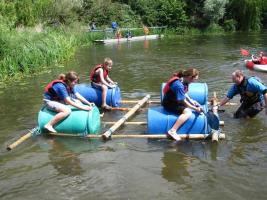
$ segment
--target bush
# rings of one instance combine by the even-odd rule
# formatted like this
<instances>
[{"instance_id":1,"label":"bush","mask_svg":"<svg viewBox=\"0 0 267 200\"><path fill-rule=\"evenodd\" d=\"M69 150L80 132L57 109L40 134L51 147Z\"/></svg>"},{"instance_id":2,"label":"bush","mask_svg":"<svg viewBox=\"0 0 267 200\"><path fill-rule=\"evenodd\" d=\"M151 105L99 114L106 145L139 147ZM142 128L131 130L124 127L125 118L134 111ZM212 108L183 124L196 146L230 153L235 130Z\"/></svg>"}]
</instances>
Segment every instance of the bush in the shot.
<instances>
[{"instance_id":1,"label":"bush","mask_svg":"<svg viewBox=\"0 0 267 200\"><path fill-rule=\"evenodd\" d=\"M234 19L229 19L231 20L225 20L223 26L224 30L230 32L236 31L236 27L237 23Z\"/></svg>"}]
</instances>

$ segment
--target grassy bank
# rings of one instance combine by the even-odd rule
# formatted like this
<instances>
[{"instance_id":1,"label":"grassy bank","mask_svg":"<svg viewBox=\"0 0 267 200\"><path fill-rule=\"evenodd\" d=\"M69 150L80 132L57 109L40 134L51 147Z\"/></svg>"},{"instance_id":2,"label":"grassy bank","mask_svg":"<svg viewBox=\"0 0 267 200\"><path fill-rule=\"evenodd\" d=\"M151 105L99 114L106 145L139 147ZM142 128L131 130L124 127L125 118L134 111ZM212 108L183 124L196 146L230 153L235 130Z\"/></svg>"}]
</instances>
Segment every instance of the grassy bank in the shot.
<instances>
[{"instance_id":1,"label":"grassy bank","mask_svg":"<svg viewBox=\"0 0 267 200\"><path fill-rule=\"evenodd\" d=\"M54 66L70 58L74 53L77 47L90 44L94 38L79 27L71 26L73 27L47 28L41 28L40 30L32 29L18 29L14 30L4 29L0 30L0 81L2 84L6 83L10 80L19 79L25 75L32 74L42 71L43 68Z\"/></svg>"},{"instance_id":2,"label":"grassy bank","mask_svg":"<svg viewBox=\"0 0 267 200\"><path fill-rule=\"evenodd\" d=\"M44 68L53 67L59 65L73 56L77 48L84 45L89 45L96 39L102 39L106 37L110 38L115 37L113 33L95 32L89 32L79 24L75 24L67 27L53 27L55 28L48 27L44 28L41 26L36 28L26 29L10 29L4 26L1 27L0 34L0 84L8 84L8 82L15 79L19 79L26 75L42 72ZM203 34L221 34L225 31L221 30L202 32L196 29L155 29L151 28L149 34L163 34L170 38L179 36L182 37ZM134 29L131 31L133 36L143 35L144 33L142 28L138 29ZM126 35L127 30L123 29L122 32L122 36Z\"/></svg>"}]
</instances>

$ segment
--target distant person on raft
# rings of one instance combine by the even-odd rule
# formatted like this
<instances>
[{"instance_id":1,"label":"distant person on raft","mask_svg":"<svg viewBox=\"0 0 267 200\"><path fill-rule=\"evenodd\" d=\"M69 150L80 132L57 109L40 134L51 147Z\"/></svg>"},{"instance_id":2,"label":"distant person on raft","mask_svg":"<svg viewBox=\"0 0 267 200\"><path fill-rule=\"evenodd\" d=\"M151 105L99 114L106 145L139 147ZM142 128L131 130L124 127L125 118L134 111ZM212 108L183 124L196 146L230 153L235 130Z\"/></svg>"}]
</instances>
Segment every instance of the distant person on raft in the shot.
<instances>
[{"instance_id":1,"label":"distant person on raft","mask_svg":"<svg viewBox=\"0 0 267 200\"><path fill-rule=\"evenodd\" d=\"M105 110L111 110L111 108L110 106L106 104L106 100L107 92L109 88L113 88L117 86L117 82L112 81L108 75L111 69L112 69L113 61L109 58L105 58L103 64L99 64L93 68L90 74L90 76L91 82L93 87L102 89L102 103L101 108L103 108Z\"/></svg>"},{"instance_id":2,"label":"distant person on raft","mask_svg":"<svg viewBox=\"0 0 267 200\"><path fill-rule=\"evenodd\" d=\"M263 65L267 65L267 57L265 57L263 52L261 51L258 56L256 56L252 55L252 59L253 63Z\"/></svg>"}]
</instances>

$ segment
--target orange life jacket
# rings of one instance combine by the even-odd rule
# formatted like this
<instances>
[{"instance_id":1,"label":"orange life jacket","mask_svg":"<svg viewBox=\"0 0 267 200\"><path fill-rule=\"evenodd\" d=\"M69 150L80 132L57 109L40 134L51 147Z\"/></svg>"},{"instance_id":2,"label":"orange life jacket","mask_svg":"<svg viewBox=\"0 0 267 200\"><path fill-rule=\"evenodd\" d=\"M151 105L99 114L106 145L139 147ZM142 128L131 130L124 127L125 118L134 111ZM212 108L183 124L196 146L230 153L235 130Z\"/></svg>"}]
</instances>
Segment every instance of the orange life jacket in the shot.
<instances>
[{"instance_id":1,"label":"orange life jacket","mask_svg":"<svg viewBox=\"0 0 267 200\"><path fill-rule=\"evenodd\" d=\"M66 88L69 95L71 95L69 94L73 91L72 90L63 80L57 80L59 79L55 80L54 80L48 84L45 88L45 92L49 94L52 98L52 100L59 100L59 98L56 92L54 91L53 86L54 84L58 83L62 83Z\"/></svg>"},{"instance_id":2,"label":"orange life jacket","mask_svg":"<svg viewBox=\"0 0 267 200\"><path fill-rule=\"evenodd\" d=\"M266 65L267 63L267 57L263 56L265 57L261 57L259 61L259 64L264 65Z\"/></svg>"},{"instance_id":3,"label":"orange life jacket","mask_svg":"<svg viewBox=\"0 0 267 200\"><path fill-rule=\"evenodd\" d=\"M169 92L170 88L170 86L173 82L177 80L181 80L182 79L176 76L174 76L168 80L163 90L164 95L168 94L166 93ZM188 85L186 84L182 84L184 85L184 88L185 94L188 90Z\"/></svg>"},{"instance_id":4,"label":"orange life jacket","mask_svg":"<svg viewBox=\"0 0 267 200\"><path fill-rule=\"evenodd\" d=\"M90 73L90 79L92 82L99 83L101 82L100 75L95 72L100 68L104 69L103 70L103 76L105 80L106 80L106 79L108 75L108 70L104 68L103 64L98 64L100 65L95 66Z\"/></svg>"}]
</instances>

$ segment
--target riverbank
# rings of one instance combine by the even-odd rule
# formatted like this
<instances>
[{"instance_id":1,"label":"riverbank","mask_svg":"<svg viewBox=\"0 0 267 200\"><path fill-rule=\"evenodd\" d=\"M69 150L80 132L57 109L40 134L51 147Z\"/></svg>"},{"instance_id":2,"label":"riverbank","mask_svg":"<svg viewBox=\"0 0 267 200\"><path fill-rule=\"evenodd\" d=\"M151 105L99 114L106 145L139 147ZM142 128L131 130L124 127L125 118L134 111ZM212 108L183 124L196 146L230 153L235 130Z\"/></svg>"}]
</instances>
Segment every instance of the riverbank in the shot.
<instances>
[{"instance_id":1,"label":"riverbank","mask_svg":"<svg viewBox=\"0 0 267 200\"><path fill-rule=\"evenodd\" d=\"M52 28L50 27L43 27L27 29L24 28L11 30L7 28L2 30L0 33L0 39L1 43L0 52L0 84L4 85L15 79L20 79L26 75L39 73L41 71L45 68L53 67L59 65L73 56L77 48L84 45L90 45L94 38L90 37L88 33L81 29L80 26L76 25L77 26Z\"/></svg>"},{"instance_id":2,"label":"riverbank","mask_svg":"<svg viewBox=\"0 0 267 200\"><path fill-rule=\"evenodd\" d=\"M0 85L8 85L11 81L20 79L28 75L36 74L41 72L45 69L52 67L61 66L63 62L71 58L74 54L76 49L82 46L90 46L95 39L102 39L105 37L115 37L112 32L107 33L103 32L92 32L88 31L79 24L75 24L70 26L50 27L43 27L40 25L33 28L20 28L14 29L2 28L0 35L1 44L0 51ZM150 34L163 34L168 37L185 37L202 34L220 34L224 33L223 30L201 32L197 30L187 29L176 30L170 29L156 29L150 28ZM134 36L143 35L143 28L137 29L131 31ZM122 35L126 35L127 30L122 30Z\"/></svg>"}]
</instances>

